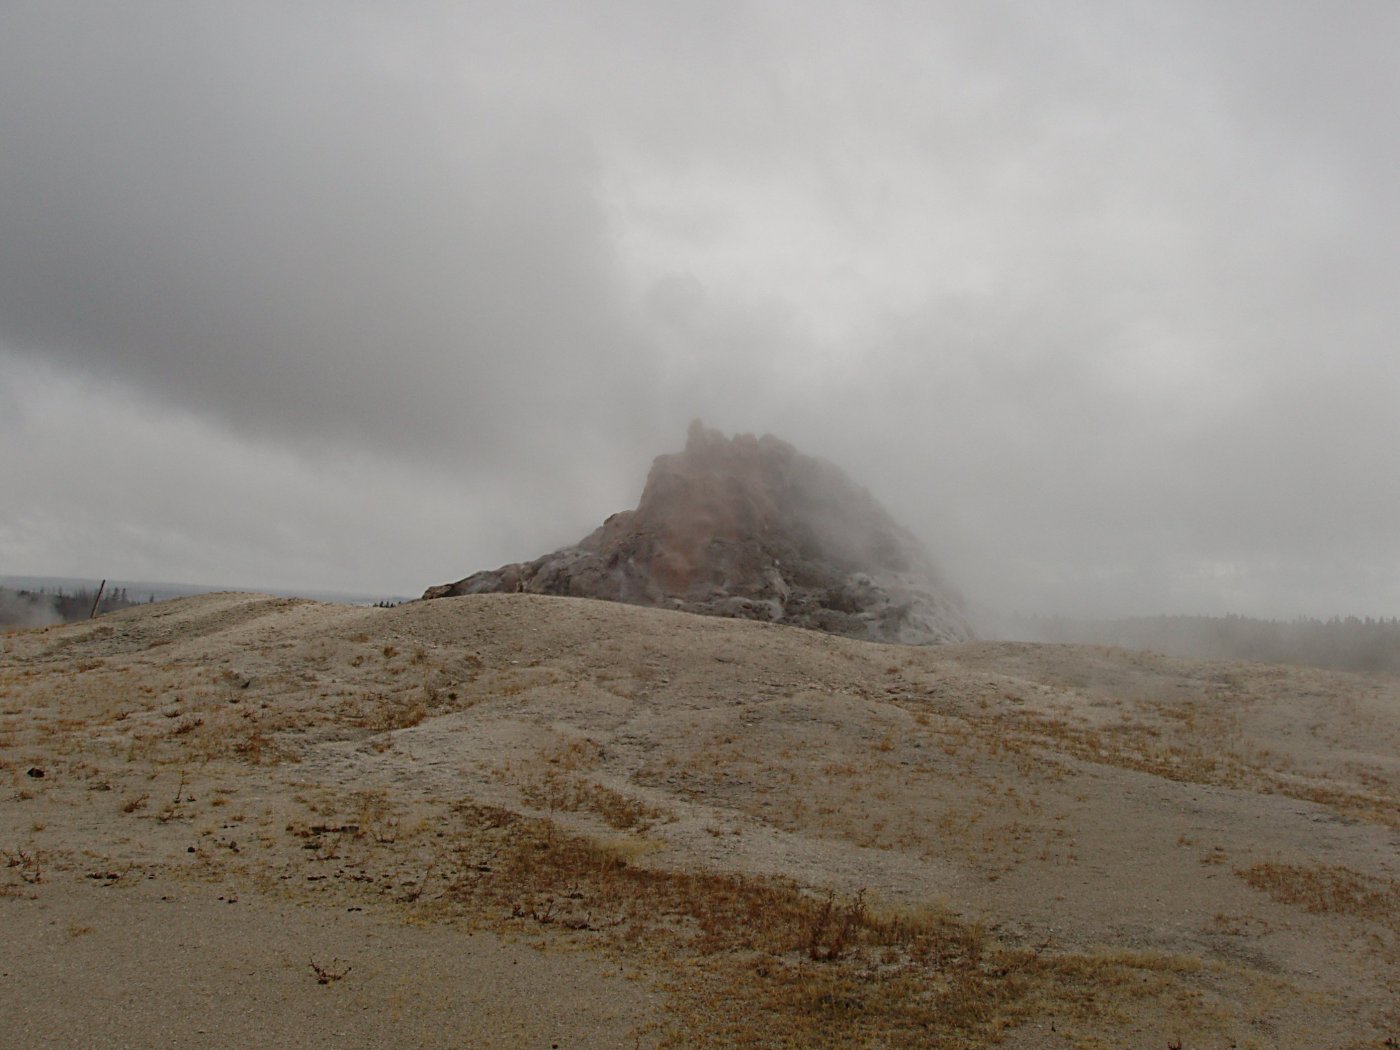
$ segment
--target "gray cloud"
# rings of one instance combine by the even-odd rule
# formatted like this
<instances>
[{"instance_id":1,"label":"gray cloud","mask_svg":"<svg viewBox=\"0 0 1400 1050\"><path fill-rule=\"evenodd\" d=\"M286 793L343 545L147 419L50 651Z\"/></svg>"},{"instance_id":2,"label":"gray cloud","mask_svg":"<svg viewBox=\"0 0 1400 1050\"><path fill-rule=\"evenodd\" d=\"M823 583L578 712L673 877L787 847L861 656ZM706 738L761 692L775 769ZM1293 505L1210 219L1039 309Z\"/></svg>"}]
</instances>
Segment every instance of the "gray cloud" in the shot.
<instances>
[{"instance_id":1,"label":"gray cloud","mask_svg":"<svg viewBox=\"0 0 1400 1050\"><path fill-rule=\"evenodd\" d=\"M462 445L526 440L521 405L533 400L556 416L645 377L645 361L616 316L615 259L604 228L591 145L575 131L540 109L490 103L470 82L397 66L361 19L228 5L155 8L100 6L77 20L39 15L4 37L5 154L0 313L9 343L113 375L259 435L345 439L418 457L453 457Z\"/></svg>"},{"instance_id":2,"label":"gray cloud","mask_svg":"<svg viewBox=\"0 0 1400 1050\"><path fill-rule=\"evenodd\" d=\"M1024 3L974 5L660 5L10 4L0 14L0 433L27 453L1 467L0 557L11 571L85 572L406 590L572 539L637 496L649 456L677 445L691 415L731 429L771 430L846 467L926 537L965 591L993 606L1088 612L1400 613L1400 476L1392 469L1400 361L1392 352L1400 237L1393 172L1400 141L1399 17L1391 5ZM107 493L104 528L85 521L74 483Z\"/></svg>"}]
</instances>

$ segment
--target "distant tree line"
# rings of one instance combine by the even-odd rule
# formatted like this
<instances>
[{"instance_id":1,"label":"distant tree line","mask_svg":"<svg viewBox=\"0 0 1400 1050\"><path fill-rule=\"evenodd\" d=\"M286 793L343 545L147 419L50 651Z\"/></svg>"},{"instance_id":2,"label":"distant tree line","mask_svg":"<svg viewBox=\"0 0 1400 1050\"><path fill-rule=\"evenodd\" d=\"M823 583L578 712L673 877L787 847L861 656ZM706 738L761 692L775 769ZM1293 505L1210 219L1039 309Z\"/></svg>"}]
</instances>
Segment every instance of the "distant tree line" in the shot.
<instances>
[{"instance_id":1,"label":"distant tree line","mask_svg":"<svg viewBox=\"0 0 1400 1050\"><path fill-rule=\"evenodd\" d=\"M24 627L82 620L93 614L96 591L82 588L70 593L62 589L52 592L42 588L37 591L0 588L0 627ZM105 589L96 604L96 614L100 615L139 604L129 598L125 586ZM149 603L155 601L152 595L145 600Z\"/></svg>"},{"instance_id":2,"label":"distant tree line","mask_svg":"<svg viewBox=\"0 0 1400 1050\"><path fill-rule=\"evenodd\" d=\"M1183 657L1297 664L1337 670L1400 674L1400 618L1336 617L1329 619L1301 618L1290 621L1263 620L1229 615L1221 617L1199 616L1162 616L1107 620L1081 620L1058 617L1034 617L1020 621L1032 629L1023 633L1042 641L1099 644L1159 651Z\"/></svg>"}]
</instances>

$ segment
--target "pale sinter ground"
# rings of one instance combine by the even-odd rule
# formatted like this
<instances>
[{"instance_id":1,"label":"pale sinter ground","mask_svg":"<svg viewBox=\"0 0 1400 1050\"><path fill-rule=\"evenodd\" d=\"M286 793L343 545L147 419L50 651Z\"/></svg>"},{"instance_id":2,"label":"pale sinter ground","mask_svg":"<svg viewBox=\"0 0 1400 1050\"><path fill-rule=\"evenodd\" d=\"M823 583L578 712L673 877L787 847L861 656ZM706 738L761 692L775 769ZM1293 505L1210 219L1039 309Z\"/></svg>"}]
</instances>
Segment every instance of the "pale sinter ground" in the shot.
<instances>
[{"instance_id":1,"label":"pale sinter ground","mask_svg":"<svg viewBox=\"0 0 1400 1050\"><path fill-rule=\"evenodd\" d=\"M991 643L926 649L870 645L792 629L584 601L510 595L447 599L383 610L224 593L0 637L0 1044L20 1046L880 1046L1387 1047L1400 1034L1400 682L1293 668L1197 663L1107 649Z\"/></svg>"}]
</instances>

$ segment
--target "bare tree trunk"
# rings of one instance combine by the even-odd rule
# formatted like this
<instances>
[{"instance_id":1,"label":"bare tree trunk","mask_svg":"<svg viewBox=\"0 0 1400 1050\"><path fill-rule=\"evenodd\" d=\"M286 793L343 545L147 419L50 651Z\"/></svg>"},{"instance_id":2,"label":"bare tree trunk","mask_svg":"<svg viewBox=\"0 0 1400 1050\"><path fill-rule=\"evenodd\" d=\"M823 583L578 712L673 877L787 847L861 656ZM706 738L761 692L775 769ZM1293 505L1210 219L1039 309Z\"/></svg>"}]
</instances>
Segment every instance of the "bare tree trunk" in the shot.
<instances>
[{"instance_id":1,"label":"bare tree trunk","mask_svg":"<svg viewBox=\"0 0 1400 1050\"><path fill-rule=\"evenodd\" d=\"M89 619L94 618L96 614L99 603L107 580L103 579L100 584L96 594L90 614Z\"/></svg>"}]
</instances>

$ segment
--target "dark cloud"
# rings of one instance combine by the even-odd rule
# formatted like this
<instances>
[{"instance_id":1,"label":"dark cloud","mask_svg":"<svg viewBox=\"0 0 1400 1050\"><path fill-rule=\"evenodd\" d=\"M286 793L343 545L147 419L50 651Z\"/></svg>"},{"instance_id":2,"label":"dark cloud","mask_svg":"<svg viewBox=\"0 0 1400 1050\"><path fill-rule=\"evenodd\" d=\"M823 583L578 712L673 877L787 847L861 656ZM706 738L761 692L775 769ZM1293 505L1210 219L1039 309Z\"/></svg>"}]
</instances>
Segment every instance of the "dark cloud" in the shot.
<instances>
[{"instance_id":1,"label":"dark cloud","mask_svg":"<svg viewBox=\"0 0 1400 1050\"><path fill-rule=\"evenodd\" d=\"M448 461L466 444L484 450L528 444L528 407L577 426L602 393L645 390L646 360L618 317L617 263L602 211L593 147L578 131L542 108L486 99L468 79L405 66L379 48L372 22L325 11L289 14L279 5L97 6L79 19L47 16L36 6L0 42L4 203L0 215L0 329L11 346L114 376L257 435L343 440Z\"/></svg>"},{"instance_id":2,"label":"dark cloud","mask_svg":"<svg viewBox=\"0 0 1400 1050\"><path fill-rule=\"evenodd\" d=\"M677 446L691 415L730 429L771 430L846 467L922 533L972 597L1007 608L1091 612L1400 613L1396 393L1400 219L1391 175L1400 149L1400 19L1392 5L1024 3L733 5L44 3L6 5L0 26L0 438L29 451L0 468L10 499L0 519L0 557L17 572L84 572L407 590L572 539L636 496L650 455ZM104 492L103 528L83 517L83 486Z\"/></svg>"}]
</instances>

